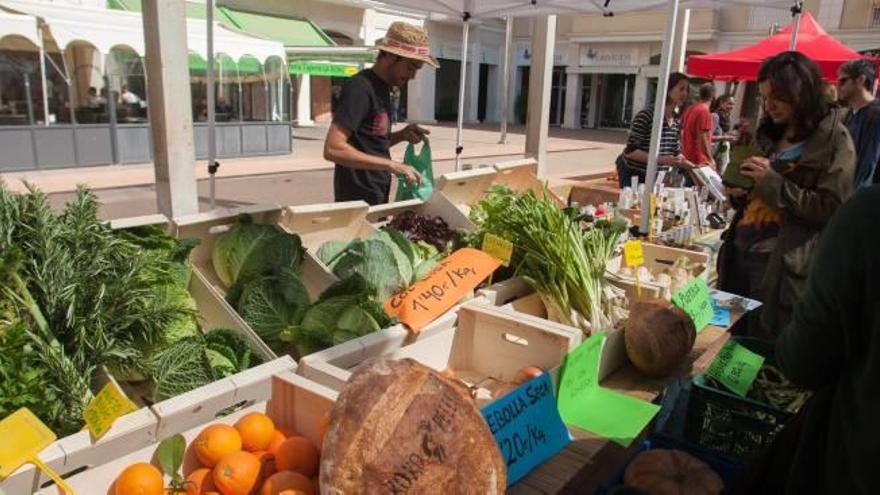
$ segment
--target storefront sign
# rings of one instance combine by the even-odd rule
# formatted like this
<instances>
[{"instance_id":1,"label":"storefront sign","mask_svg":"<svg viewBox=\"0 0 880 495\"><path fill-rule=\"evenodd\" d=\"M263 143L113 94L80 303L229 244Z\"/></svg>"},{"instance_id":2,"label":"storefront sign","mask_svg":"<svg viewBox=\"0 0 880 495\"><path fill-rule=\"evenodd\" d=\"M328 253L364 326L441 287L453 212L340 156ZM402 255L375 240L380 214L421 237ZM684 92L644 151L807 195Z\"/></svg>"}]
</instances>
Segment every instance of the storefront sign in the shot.
<instances>
[{"instance_id":1,"label":"storefront sign","mask_svg":"<svg viewBox=\"0 0 880 495\"><path fill-rule=\"evenodd\" d=\"M297 62L291 62L289 65L290 74L305 74L317 76L338 77L350 77L356 74L359 70L357 66L328 63L326 62L310 62L301 61Z\"/></svg>"},{"instance_id":2,"label":"storefront sign","mask_svg":"<svg viewBox=\"0 0 880 495\"><path fill-rule=\"evenodd\" d=\"M507 465L507 486L514 484L536 467L551 458L571 441L568 431L562 421L557 408L550 375L545 372L507 394L498 400L482 409L481 413L489 426Z\"/></svg>"},{"instance_id":3,"label":"storefront sign","mask_svg":"<svg viewBox=\"0 0 880 495\"><path fill-rule=\"evenodd\" d=\"M637 61L632 48L611 47L591 45L582 45L580 52L580 66L635 66Z\"/></svg>"}]
</instances>

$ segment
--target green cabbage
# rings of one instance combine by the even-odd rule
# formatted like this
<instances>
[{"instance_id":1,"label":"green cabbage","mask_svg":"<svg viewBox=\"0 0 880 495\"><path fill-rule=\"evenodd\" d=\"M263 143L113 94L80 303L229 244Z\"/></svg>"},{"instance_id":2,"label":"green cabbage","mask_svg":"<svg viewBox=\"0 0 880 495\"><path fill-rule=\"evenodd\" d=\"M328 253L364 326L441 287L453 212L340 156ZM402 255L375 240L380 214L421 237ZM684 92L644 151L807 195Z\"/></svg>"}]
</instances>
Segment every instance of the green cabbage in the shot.
<instances>
[{"instance_id":1,"label":"green cabbage","mask_svg":"<svg viewBox=\"0 0 880 495\"><path fill-rule=\"evenodd\" d=\"M241 316L268 345L272 346L279 342L279 335L290 327L299 323L306 311L310 303L307 290L295 272L289 268L281 269L276 275L265 276L255 279L243 285L236 309Z\"/></svg>"},{"instance_id":2,"label":"green cabbage","mask_svg":"<svg viewBox=\"0 0 880 495\"><path fill-rule=\"evenodd\" d=\"M212 258L214 269L222 283L229 289L239 281L245 283L260 276L273 274L284 268L299 269L305 252L298 235L287 233L272 225L254 224L250 215L240 215L231 229L217 237L214 247Z\"/></svg>"}]
</instances>

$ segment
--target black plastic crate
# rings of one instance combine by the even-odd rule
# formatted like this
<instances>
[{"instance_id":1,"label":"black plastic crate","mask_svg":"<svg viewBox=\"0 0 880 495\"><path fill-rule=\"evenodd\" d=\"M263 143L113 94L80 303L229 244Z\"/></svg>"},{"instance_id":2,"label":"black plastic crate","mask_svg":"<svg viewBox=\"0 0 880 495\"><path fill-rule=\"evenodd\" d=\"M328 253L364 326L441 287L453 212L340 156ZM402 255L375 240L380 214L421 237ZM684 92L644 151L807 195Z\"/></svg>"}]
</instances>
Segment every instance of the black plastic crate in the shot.
<instances>
[{"instance_id":1,"label":"black plastic crate","mask_svg":"<svg viewBox=\"0 0 880 495\"><path fill-rule=\"evenodd\" d=\"M774 437L794 414L748 398L743 398L731 392L720 390L708 385L704 375L699 375L693 378L687 409L684 430L684 439L716 452L747 460L755 460ZM752 351L765 357L765 364L774 364L774 343L759 339L735 337L732 340Z\"/></svg>"}]
</instances>

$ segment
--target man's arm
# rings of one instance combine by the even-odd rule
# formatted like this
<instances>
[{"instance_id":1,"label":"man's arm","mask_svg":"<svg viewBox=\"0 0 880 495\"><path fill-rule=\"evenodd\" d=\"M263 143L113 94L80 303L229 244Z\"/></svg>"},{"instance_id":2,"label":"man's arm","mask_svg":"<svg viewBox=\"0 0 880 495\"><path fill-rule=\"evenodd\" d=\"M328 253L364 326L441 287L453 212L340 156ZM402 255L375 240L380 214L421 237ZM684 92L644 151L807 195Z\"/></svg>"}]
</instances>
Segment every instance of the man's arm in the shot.
<instances>
[{"instance_id":1,"label":"man's arm","mask_svg":"<svg viewBox=\"0 0 880 495\"><path fill-rule=\"evenodd\" d=\"M343 126L335 122L330 125L325 141L324 152L324 159L347 167L359 169L385 171L397 175L403 175L409 182L421 183L421 176L411 167L384 157L371 155L358 150L348 142L351 132Z\"/></svg>"},{"instance_id":2,"label":"man's arm","mask_svg":"<svg viewBox=\"0 0 880 495\"><path fill-rule=\"evenodd\" d=\"M393 146L401 142L406 141L412 144L416 144L424 139L430 132L429 130L422 128L415 124L408 124L406 127L398 131L391 133L390 140L390 146Z\"/></svg>"},{"instance_id":3,"label":"man's arm","mask_svg":"<svg viewBox=\"0 0 880 495\"><path fill-rule=\"evenodd\" d=\"M714 160L711 145L711 137L713 125L712 116L707 108L706 111L699 123L700 127L699 131L699 144L703 153L708 157L708 164L714 166Z\"/></svg>"}]
</instances>

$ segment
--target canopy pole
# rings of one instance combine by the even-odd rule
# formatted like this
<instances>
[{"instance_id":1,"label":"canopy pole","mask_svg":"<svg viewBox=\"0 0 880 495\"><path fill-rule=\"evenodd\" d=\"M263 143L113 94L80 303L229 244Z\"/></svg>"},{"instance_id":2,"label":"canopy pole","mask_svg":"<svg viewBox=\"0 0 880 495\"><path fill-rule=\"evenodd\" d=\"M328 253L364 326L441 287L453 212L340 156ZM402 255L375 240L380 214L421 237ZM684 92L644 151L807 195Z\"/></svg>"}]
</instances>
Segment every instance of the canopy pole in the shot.
<instances>
[{"instance_id":1,"label":"canopy pole","mask_svg":"<svg viewBox=\"0 0 880 495\"><path fill-rule=\"evenodd\" d=\"M509 78L511 53L512 49L513 25L513 18L509 16L506 19L505 43L504 48L504 57L502 62L501 87L501 113L500 136L498 144L505 144L507 140L507 130L509 107Z\"/></svg>"},{"instance_id":2,"label":"canopy pole","mask_svg":"<svg viewBox=\"0 0 880 495\"><path fill-rule=\"evenodd\" d=\"M206 90L208 131L208 160L207 160L209 176L209 206L212 211L216 208L216 190L215 177L219 165L216 161L215 111L214 42L214 31L213 27L214 7L214 0L206 0L207 53L206 82L207 86Z\"/></svg>"},{"instance_id":3,"label":"canopy pole","mask_svg":"<svg viewBox=\"0 0 880 495\"><path fill-rule=\"evenodd\" d=\"M46 55L42 22L38 26L39 55L40 61L41 83L42 91L43 113L43 118L44 126L49 126L49 113L48 102L47 85L46 64L45 59Z\"/></svg>"},{"instance_id":4,"label":"canopy pole","mask_svg":"<svg viewBox=\"0 0 880 495\"><path fill-rule=\"evenodd\" d=\"M793 24L791 36L790 41L790 51L796 51L798 34L799 34L799 27L802 11L803 13L803 1L795 1L795 5L791 8L791 12L793 17Z\"/></svg>"},{"instance_id":5,"label":"canopy pole","mask_svg":"<svg viewBox=\"0 0 880 495\"><path fill-rule=\"evenodd\" d=\"M470 13L465 12L462 17L463 21L462 28L462 51L460 71L460 82L458 108L456 138L456 146L455 171L461 171L461 155L463 151L463 144L462 135L465 99L468 46L469 28Z\"/></svg>"},{"instance_id":6,"label":"canopy pole","mask_svg":"<svg viewBox=\"0 0 880 495\"><path fill-rule=\"evenodd\" d=\"M651 217L650 212L650 199L653 192L657 171L657 161L659 152L661 131L665 120L664 116L672 56L673 40L677 19L679 0L668 0L667 21L665 35L662 47L661 57L654 108L654 114L646 174L646 181L644 195L642 199L642 208L640 232L644 234L648 234Z\"/></svg>"}]
</instances>

